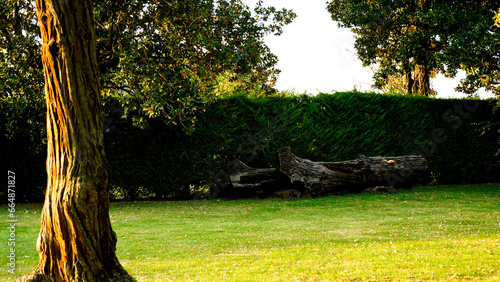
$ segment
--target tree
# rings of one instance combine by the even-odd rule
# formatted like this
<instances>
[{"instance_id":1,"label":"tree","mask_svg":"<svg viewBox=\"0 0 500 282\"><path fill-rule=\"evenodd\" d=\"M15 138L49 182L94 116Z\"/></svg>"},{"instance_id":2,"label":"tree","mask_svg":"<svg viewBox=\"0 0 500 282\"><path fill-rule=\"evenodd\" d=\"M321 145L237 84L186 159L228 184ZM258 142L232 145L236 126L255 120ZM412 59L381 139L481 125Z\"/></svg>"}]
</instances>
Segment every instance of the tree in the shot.
<instances>
[{"instance_id":1,"label":"tree","mask_svg":"<svg viewBox=\"0 0 500 282\"><path fill-rule=\"evenodd\" d=\"M498 47L492 43L498 39L494 32L493 20L494 12L498 7L499 1L455 1L433 0L377 0L373 1L359 0L334 0L327 5L333 20L339 21L339 26L349 28L356 34L355 46L364 66L377 65L378 69L374 76L376 88L383 87L391 76L395 75L402 78L405 90L407 94L418 93L426 95L432 92L429 84L432 73L442 72L452 77L461 69L465 70L468 74L475 73L481 68L483 73L496 72L497 66L491 65L491 59L500 54ZM467 87L479 82L480 77L476 76L462 82L462 87Z\"/></svg>"},{"instance_id":2,"label":"tree","mask_svg":"<svg viewBox=\"0 0 500 282\"><path fill-rule=\"evenodd\" d=\"M21 281L40 281L96 281L134 281L120 265L115 253L117 238L111 227L109 215L108 182L108 167L104 153L103 138L103 121L96 51L96 38L94 30L91 0L68 1L64 0L36 0L36 6L42 41L42 59L45 77L45 89L47 109L47 136L48 153L47 164L48 182L45 202L42 213L41 230L38 238L37 247L40 257L39 264L34 274L26 276Z\"/></svg>"},{"instance_id":3,"label":"tree","mask_svg":"<svg viewBox=\"0 0 500 282\"><path fill-rule=\"evenodd\" d=\"M291 10L266 7L259 0L253 12L239 0L125 0L121 1L97 0L93 1L100 80L105 103L118 100L123 116L130 116L137 125L146 125L146 117L161 118L168 124L182 124L188 130L194 130L196 115L203 111L204 105L215 99L218 78L230 73L232 80L240 80L243 89L270 89L280 71L276 69L277 58L264 43L263 37L271 34L280 35L283 26L290 23L296 16ZM34 8L30 1L0 1L0 39L11 37L27 43L19 44L8 44L9 40L0 40L0 56L5 58L0 64L0 78L9 78L7 86L0 85L2 99L0 107L7 109L17 118L24 113L41 113L30 109L40 108L40 101L43 101L41 61L31 60L17 60L15 56L7 55L17 48L24 53L36 54L40 47L38 30L29 27L33 20ZM18 100L24 101L29 110L18 113L23 108L11 106ZM22 126L38 133L38 127L28 124ZM12 123L8 125L13 134L20 130ZM17 90L31 91L30 97ZM11 74L19 70L26 70L21 73ZM33 82L36 77L39 83ZM21 28L11 28L15 25Z\"/></svg>"},{"instance_id":4,"label":"tree","mask_svg":"<svg viewBox=\"0 0 500 282\"><path fill-rule=\"evenodd\" d=\"M233 91L245 90L252 94L273 93L272 85L280 71L276 67L277 59L264 43L263 37L270 34L279 35L283 26L291 22L296 15L291 11L264 6L262 2L257 3L255 10L251 10L240 1L232 0L131 0L117 1L94 0L93 3L101 87L105 114L104 125L106 134L115 129L121 118L132 120L137 126L146 127L153 118L171 126L179 126L189 133L196 129L198 116L204 112L205 106L221 96L216 90L225 88L226 78L237 83ZM5 143L28 143L30 157L42 160L46 144L44 83L42 61L40 55L41 42L35 10L35 1L19 0L0 0L0 130ZM39 194L44 194L44 183L38 180L29 186Z\"/></svg>"}]
</instances>

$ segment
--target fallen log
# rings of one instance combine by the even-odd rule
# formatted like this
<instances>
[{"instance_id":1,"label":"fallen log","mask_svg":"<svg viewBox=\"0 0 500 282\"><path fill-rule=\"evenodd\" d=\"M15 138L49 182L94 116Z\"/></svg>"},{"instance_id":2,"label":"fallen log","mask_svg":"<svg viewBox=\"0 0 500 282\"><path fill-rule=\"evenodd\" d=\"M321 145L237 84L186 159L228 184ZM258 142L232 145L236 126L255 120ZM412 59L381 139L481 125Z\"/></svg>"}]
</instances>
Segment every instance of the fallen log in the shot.
<instances>
[{"instance_id":1,"label":"fallen log","mask_svg":"<svg viewBox=\"0 0 500 282\"><path fill-rule=\"evenodd\" d=\"M287 185L286 177L279 172L276 168L253 168L236 159L229 161L226 168L229 173L230 187L224 193L223 197L238 198L261 197L266 197L274 193L274 192L286 189Z\"/></svg>"},{"instance_id":2,"label":"fallen log","mask_svg":"<svg viewBox=\"0 0 500 282\"><path fill-rule=\"evenodd\" d=\"M355 192L361 192L371 187L387 187L391 190L398 188L409 188L418 183L422 183L426 181L428 177L428 169L425 157L412 155L393 157L366 157L362 156L358 159L338 162L315 162L295 156L292 152L290 147L283 147L278 150L278 171L287 176L288 181L291 188L299 191L306 195L317 196L328 194L339 194Z\"/></svg>"}]
</instances>

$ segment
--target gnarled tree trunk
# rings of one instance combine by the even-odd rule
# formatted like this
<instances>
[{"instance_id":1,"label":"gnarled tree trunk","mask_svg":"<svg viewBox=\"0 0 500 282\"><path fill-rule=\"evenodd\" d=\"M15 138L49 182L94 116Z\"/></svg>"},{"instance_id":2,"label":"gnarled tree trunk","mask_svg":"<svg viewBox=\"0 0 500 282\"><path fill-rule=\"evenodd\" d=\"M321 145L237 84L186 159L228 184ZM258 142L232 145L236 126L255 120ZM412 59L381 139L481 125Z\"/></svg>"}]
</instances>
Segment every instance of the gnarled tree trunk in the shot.
<instances>
[{"instance_id":1,"label":"gnarled tree trunk","mask_svg":"<svg viewBox=\"0 0 500 282\"><path fill-rule=\"evenodd\" d=\"M45 75L45 86L47 109L47 134L48 150L47 163L48 183L41 221L41 229L37 244L39 255L39 265L34 274L22 277L19 281L134 281L120 265L115 253L117 238L111 227L109 215L108 182L108 167L104 152L103 141L102 114L98 72L96 60L96 50L91 0L37 0L36 5L42 39L42 57Z\"/></svg>"}]
</instances>

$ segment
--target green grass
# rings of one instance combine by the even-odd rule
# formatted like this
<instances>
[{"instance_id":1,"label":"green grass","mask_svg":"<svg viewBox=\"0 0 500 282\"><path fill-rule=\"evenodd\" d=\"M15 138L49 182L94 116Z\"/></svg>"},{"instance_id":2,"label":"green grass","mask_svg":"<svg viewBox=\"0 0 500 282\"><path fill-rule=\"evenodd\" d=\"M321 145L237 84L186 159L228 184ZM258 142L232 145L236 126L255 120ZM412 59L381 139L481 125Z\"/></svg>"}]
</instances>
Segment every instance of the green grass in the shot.
<instances>
[{"instance_id":1,"label":"green grass","mask_svg":"<svg viewBox=\"0 0 500 282\"><path fill-rule=\"evenodd\" d=\"M384 281L422 281L463 280L500 281L500 184L482 185L433 186L421 187L388 195L351 195L289 201L279 200L259 200L113 203L111 207L111 220L119 239L117 248L118 256L125 267L138 281ZM17 244L17 275L28 273L36 266L38 257L35 248L41 205L20 205L18 209ZM2 205L0 213L3 219L0 236L2 281L10 281L14 278L6 272L7 230L4 226L7 214L6 207Z\"/></svg>"}]
</instances>

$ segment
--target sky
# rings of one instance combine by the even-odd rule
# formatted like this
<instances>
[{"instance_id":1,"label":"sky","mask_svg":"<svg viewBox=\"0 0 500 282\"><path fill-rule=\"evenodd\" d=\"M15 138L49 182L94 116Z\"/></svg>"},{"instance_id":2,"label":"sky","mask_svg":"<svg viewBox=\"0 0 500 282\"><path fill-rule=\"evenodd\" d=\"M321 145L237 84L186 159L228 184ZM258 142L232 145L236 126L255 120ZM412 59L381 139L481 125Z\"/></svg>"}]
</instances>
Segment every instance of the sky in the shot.
<instances>
[{"instance_id":1,"label":"sky","mask_svg":"<svg viewBox=\"0 0 500 282\"><path fill-rule=\"evenodd\" d=\"M348 90L371 91L373 71L368 68L363 67L361 61L357 58L354 46L354 35L349 29L339 28L336 22L332 20L326 8L326 0L263 0L266 6L291 9L297 14L297 18L289 25L283 28L283 33L279 36L266 36L265 41L273 53L278 56L279 61L277 67L281 72L276 85L277 90L295 90L300 93L306 92L313 94L320 92L327 92ZM465 97L464 93L457 93L454 89L458 84L460 78L448 79L441 75L431 81L431 86L437 91L440 98L457 97ZM258 0L243 0L243 2L252 8ZM494 95L481 93L481 97L491 97Z\"/></svg>"}]
</instances>

